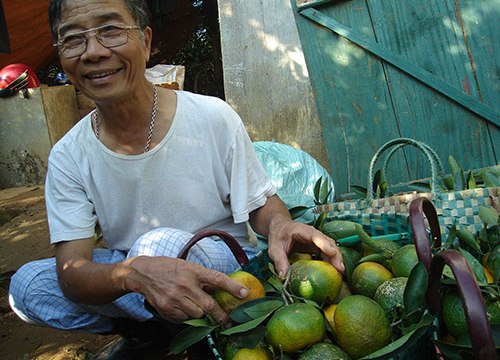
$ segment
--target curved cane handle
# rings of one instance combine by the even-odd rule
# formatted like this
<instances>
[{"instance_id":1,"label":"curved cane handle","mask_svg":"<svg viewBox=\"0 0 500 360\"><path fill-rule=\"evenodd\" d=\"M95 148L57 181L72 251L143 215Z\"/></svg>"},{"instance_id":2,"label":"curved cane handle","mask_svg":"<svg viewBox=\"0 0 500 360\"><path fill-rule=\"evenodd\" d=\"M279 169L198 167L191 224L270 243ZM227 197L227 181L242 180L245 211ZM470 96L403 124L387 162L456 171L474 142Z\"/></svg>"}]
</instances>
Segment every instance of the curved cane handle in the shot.
<instances>
[{"instance_id":1,"label":"curved cane handle","mask_svg":"<svg viewBox=\"0 0 500 360\"><path fill-rule=\"evenodd\" d=\"M474 358L480 360L493 360L497 359L495 345L492 334L491 327L485 309L485 305L478 286L471 269L465 258L456 250L449 249L438 253L432 259L430 267L430 275L429 286L427 292L427 297L431 311L435 314L439 314L441 307L440 289L442 272L445 264L449 265L455 277L457 285L461 298L467 322L473 350Z\"/></svg>"},{"instance_id":2,"label":"curved cane handle","mask_svg":"<svg viewBox=\"0 0 500 360\"><path fill-rule=\"evenodd\" d=\"M179 253L178 258L186 260L189 251L192 246L202 239L207 237L216 236L220 238L224 241L231 251L235 257L240 266L248 265L249 261L248 257L238 242L233 236L226 232L221 230L202 230L195 234L183 248Z\"/></svg>"},{"instance_id":3,"label":"curved cane handle","mask_svg":"<svg viewBox=\"0 0 500 360\"><path fill-rule=\"evenodd\" d=\"M432 248L439 248L441 245L441 236L438 216L435 208L432 202L428 198L422 197L416 199L411 202L409 207L411 230L412 228L412 236L416 249L419 258L423 263L428 272L429 270L432 258ZM424 216L425 215L429 224L432 238L430 243Z\"/></svg>"}]
</instances>

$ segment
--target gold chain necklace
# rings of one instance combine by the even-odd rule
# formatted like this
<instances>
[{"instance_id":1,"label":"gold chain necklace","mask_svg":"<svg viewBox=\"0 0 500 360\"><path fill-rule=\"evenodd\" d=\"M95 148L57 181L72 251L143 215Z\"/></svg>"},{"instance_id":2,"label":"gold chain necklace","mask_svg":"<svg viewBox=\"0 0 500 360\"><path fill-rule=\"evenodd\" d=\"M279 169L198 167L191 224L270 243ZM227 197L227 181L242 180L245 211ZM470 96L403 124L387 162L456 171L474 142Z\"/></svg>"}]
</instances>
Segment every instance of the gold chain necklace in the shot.
<instances>
[{"instance_id":1,"label":"gold chain necklace","mask_svg":"<svg viewBox=\"0 0 500 360\"><path fill-rule=\"evenodd\" d=\"M157 109L157 103L158 99L157 90L153 84L153 105L152 109L150 125L149 126L148 135L146 143L144 152L146 153L149 151L155 124ZM97 139L100 139L99 130L99 124L98 120L99 114L99 109L97 108L92 114L92 120L94 127L94 132Z\"/></svg>"}]
</instances>

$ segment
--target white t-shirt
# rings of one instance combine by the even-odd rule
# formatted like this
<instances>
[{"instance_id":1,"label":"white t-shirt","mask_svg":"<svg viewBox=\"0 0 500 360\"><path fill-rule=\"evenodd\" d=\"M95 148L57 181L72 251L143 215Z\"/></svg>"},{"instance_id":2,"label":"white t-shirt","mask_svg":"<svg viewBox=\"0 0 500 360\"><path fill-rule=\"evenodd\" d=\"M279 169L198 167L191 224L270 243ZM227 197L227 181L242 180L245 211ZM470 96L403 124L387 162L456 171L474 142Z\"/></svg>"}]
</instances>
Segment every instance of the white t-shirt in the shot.
<instances>
[{"instance_id":1,"label":"white t-shirt","mask_svg":"<svg viewBox=\"0 0 500 360\"><path fill-rule=\"evenodd\" d=\"M177 108L171 127L163 140L146 154L127 156L118 154L105 147L95 136L92 129L90 114L83 118L54 146L50 154L45 188L51 243L93 237L97 218L109 248L128 250L139 237L148 231L160 227L172 227L193 233L205 229L217 229L229 232L244 245L248 240L247 220L250 212L265 204L266 198L276 193L264 169L256 156L250 139L239 116L228 104L218 98L177 91Z\"/></svg>"}]
</instances>

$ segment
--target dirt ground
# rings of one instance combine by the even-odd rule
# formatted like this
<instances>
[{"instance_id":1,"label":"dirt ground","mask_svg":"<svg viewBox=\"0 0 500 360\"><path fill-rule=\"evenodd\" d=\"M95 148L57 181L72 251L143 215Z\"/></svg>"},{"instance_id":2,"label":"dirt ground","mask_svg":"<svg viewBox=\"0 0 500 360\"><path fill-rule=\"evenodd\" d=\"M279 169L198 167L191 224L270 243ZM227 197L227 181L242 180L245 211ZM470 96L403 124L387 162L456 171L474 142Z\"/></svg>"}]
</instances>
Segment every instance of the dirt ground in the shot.
<instances>
[{"instance_id":1,"label":"dirt ground","mask_svg":"<svg viewBox=\"0 0 500 360\"><path fill-rule=\"evenodd\" d=\"M85 334L64 332L48 328L38 327L26 324L13 313L8 304L8 286L11 275L21 266L28 261L50 257L53 253L49 240L43 192L43 186L35 186L0 190L0 360L84 360L88 359L116 337L110 336L98 336Z\"/></svg>"}]
</instances>

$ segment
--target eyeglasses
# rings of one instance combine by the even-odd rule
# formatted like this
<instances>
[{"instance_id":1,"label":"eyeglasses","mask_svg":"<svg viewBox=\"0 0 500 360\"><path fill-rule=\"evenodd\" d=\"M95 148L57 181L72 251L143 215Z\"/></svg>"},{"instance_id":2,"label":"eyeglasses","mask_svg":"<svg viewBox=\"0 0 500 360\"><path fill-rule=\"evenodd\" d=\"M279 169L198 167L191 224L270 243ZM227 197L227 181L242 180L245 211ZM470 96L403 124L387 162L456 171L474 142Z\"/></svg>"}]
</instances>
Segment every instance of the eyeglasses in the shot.
<instances>
[{"instance_id":1,"label":"eyeglasses","mask_svg":"<svg viewBox=\"0 0 500 360\"><path fill-rule=\"evenodd\" d=\"M126 25L111 25L107 24L94 28L78 32L68 34L59 39L57 43L53 45L58 48L59 52L63 57L68 58L78 57L86 51L88 40L90 36L95 36L99 43L106 48L111 48L123 45L128 42L128 34L129 30L137 30L142 28L138 26Z\"/></svg>"}]
</instances>

